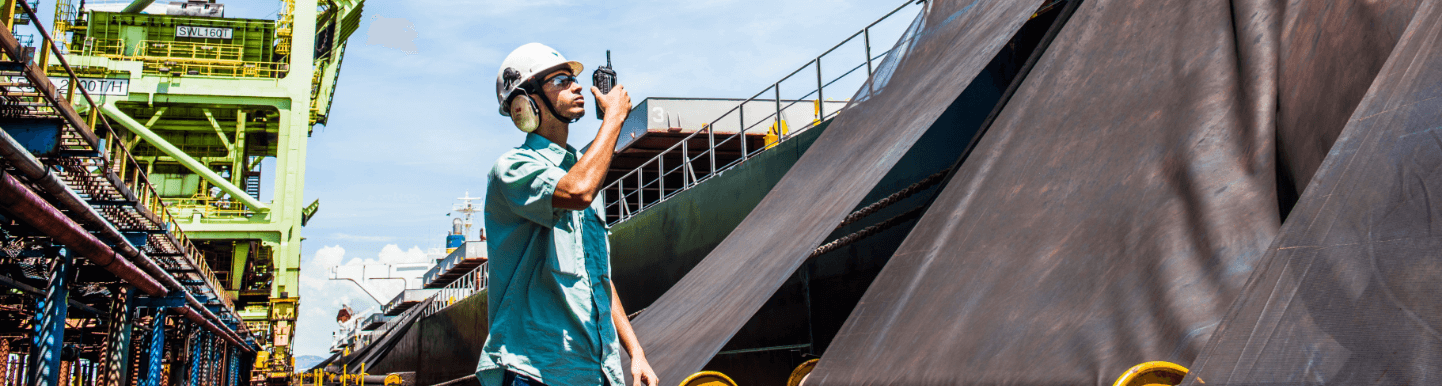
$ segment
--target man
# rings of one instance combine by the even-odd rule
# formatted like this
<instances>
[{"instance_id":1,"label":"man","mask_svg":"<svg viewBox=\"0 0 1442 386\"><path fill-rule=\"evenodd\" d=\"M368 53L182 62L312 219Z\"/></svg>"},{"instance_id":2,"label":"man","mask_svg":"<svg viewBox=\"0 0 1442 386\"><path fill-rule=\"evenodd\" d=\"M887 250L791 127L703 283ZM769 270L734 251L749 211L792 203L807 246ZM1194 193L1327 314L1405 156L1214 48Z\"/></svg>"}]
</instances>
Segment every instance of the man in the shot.
<instances>
[{"instance_id":1,"label":"man","mask_svg":"<svg viewBox=\"0 0 1442 386\"><path fill-rule=\"evenodd\" d=\"M657 380L633 331L611 283L608 242L599 192L622 124L631 108L628 92L620 84L605 95L593 86L591 91L606 114L590 150L583 155L567 144L569 125L585 114L585 103L577 77L584 67L546 46L532 42L515 50L504 61L496 84L502 115L510 116L517 127L528 133L524 143L502 155L489 173L484 217L489 256L488 309L490 329L477 369L477 377L484 386L541 385L567 386L586 385L624 386L618 349L623 346L632 358L631 373L636 385L657 385Z\"/></svg>"}]
</instances>

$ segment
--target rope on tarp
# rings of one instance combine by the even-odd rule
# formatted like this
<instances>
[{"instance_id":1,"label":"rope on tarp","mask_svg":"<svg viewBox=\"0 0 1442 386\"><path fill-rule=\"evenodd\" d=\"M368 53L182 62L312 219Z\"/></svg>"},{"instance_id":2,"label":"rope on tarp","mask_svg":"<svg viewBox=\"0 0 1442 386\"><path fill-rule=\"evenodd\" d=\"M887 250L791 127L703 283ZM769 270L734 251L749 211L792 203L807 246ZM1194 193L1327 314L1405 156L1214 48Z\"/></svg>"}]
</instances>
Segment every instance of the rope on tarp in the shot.
<instances>
[{"instance_id":1,"label":"rope on tarp","mask_svg":"<svg viewBox=\"0 0 1442 386\"><path fill-rule=\"evenodd\" d=\"M856 222L882 209L911 196L936 184L944 178L952 168L947 168L925 178L907 187L850 214L837 226L838 229Z\"/></svg>"},{"instance_id":2,"label":"rope on tarp","mask_svg":"<svg viewBox=\"0 0 1442 386\"><path fill-rule=\"evenodd\" d=\"M915 183L848 215L837 227L838 229L856 222L869 216L880 210L933 186L944 179L952 168L948 168L939 171ZM820 246L811 252L810 257L815 257L845 246L890 228L902 222L918 217L924 210L927 205L923 205L863 229ZM627 315L627 320L633 320L647 309L643 308Z\"/></svg>"},{"instance_id":3,"label":"rope on tarp","mask_svg":"<svg viewBox=\"0 0 1442 386\"><path fill-rule=\"evenodd\" d=\"M815 249L808 258L812 258L832 251L850 244L890 228L902 222L919 217L927 207L922 206L918 206L896 216L865 228L859 231L837 239L823 245Z\"/></svg>"},{"instance_id":4,"label":"rope on tarp","mask_svg":"<svg viewBox=\"0 0 1442 386\"><path fill-rule=\"evenodd\" d=\"M837 229L856 222L871 215L878 211L935 185L946 177L951 168L946 168L888 196L850 214L838 225ZM809 258L818 256L850 244L890 228L902 222L918 217L924 210L927 205L923 205L863 229L820 246L811 253ZM633 320L647 309L643 308L627 315L627 320Z\"/></svg>"}]
</instances>

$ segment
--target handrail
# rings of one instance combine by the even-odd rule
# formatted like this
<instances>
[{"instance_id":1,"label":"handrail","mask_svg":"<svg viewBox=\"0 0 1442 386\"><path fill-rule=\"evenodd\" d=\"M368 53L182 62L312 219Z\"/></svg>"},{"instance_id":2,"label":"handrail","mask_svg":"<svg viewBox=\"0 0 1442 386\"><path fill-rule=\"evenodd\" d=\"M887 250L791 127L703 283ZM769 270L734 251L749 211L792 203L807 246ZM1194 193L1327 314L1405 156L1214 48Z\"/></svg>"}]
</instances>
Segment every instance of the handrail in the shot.
<instances>
[{"instance_id":1,"label":"handrail","mask_svg":"<svg viewBox=\"0 0 1442 386\"><path fill-rule=\"evenodd\" d=\"M750 158L754 154L770 146L749 150L745 137L748 130L769 121L778 133L777 142L786 140L835 116L839 111L826 112L825 88L850 75L864 66L869 77L874 71L873 62L890 54L890 50L872 56L870 29L911 5L924 4L925 0L907 0L901 5L887 13L759 92L741 101L721 115L636 167L603 188L602 192L616 192L615 197L605 193L604 209L609 216L614 206L615 220L608 223L614 224L629 218L654 205ZM865 60L827 82L822 73L822 59L860 36L865 48ZM817 81L816 88L783 106L780 85L809 67L815 67ZM785 125L784 112L814 95L815 99L810 101L816 105L815 120L789 133L783 133L778 129ZM744 109L745 105L757 102L774 102L774 112L748 125ZM733 140L739 142L740 158L718 166L716 158L717 148ZM734 113L739 124L737 132L717 140L712 128ZM681 172L682 187L674 189L666 189L666 176ZM703 157L709 158L709 171L699 177L692 163ZM698 151L690 149L689 141L704 133L707 141L706 148ZM681 163L668 169L665 164L668 155L674 156L680 151ZM656 189L656 199L648 201L646 192L650 189ZM774 100L758 99L769 92L774 95ZM628 187L626 181L634 178L634 185ZM647 180L647 175L654 175L653 179Z\"/></svg>"},{"instance_id":2,"label":"handrail","mask_svg":"<svg viewBox=\"0 0 1442 386\"><path fill-rule=\"evenodd\" d=\"M487 263L483 263L471 271L447 285L420 302L425 306L413 307L391 319L375 330L381 333L390 333L398 324L411 319L409 316L421 313L417 319L432 315L487 288L488 282Z\"/></svg>"}]
</instances>

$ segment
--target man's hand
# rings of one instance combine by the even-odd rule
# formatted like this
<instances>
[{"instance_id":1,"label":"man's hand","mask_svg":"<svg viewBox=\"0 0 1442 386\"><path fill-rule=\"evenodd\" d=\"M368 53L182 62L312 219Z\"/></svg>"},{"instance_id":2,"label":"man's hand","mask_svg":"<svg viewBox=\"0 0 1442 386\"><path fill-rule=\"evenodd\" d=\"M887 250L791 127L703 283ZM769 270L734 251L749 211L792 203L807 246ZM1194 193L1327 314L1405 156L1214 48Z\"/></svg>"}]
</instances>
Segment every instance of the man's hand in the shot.
<instances>
[{"instance_id":1,"label":"man's hand","mask_svg":"<svg viewBox=\"0 0 1442 386\"><path fill-rule=\"evenodd\" d=\"M659 379L646 359L643 357L632 358L631 365L631 370L634 386L659 386Z\"/></svg>"},{"instance_id":2,"label":"man's hand","mask_svg":"<svg viewBox=\"0 0 1442 386\"><path fill-rule=\"evenodd\" d=\"M599 89L593 86L591 90L599 105L604 111L606 116L602 118L610 118L614 117L620 120L624 121L631 109L631 103L629 95L624 86L618 84L613 88L609 94L602 94Z\"/></svg>"}]
</instances>

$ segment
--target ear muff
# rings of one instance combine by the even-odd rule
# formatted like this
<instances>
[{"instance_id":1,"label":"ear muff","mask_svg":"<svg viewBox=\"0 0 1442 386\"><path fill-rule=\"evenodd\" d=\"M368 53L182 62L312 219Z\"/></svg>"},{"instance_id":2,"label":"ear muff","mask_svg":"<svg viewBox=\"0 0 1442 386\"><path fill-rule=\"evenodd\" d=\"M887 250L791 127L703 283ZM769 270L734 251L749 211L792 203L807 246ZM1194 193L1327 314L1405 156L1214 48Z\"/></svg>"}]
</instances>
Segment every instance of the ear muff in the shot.
<instances>
[{"instance_id":1,"label":"ear muff","mask_svg":"<svg viewBox=\"0 0 1442 386\"><path fill-rule=\"evenodd\" d=\"M540 118L540 111L534 100L526 93L522 90L521 94L511 98L508 109L509 114L516 127L522 131L528 133L532 132L539 126Z\"/></svg>"}]
</instances>

